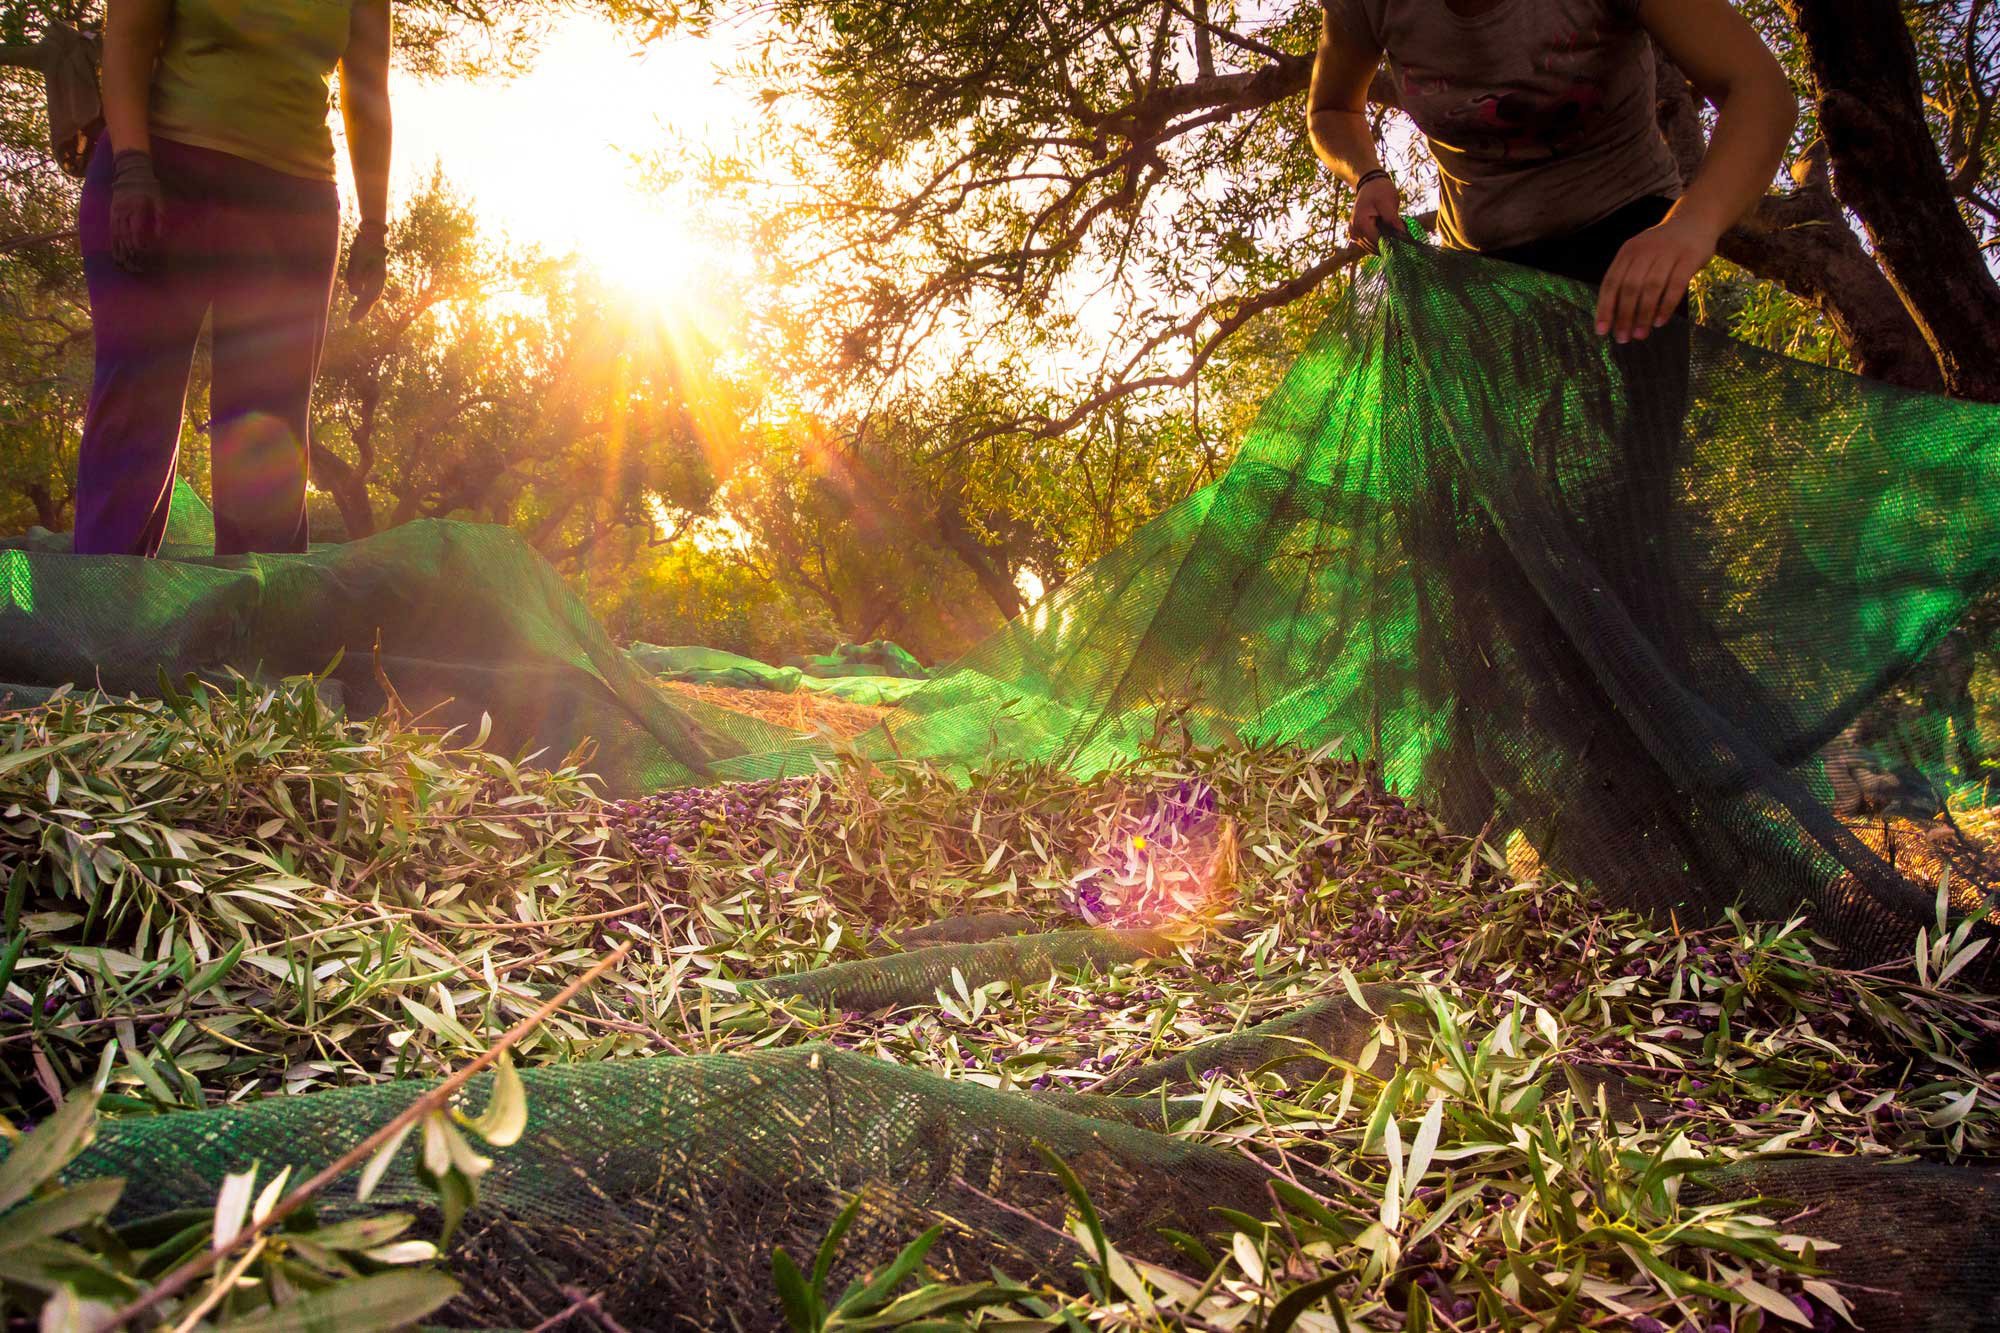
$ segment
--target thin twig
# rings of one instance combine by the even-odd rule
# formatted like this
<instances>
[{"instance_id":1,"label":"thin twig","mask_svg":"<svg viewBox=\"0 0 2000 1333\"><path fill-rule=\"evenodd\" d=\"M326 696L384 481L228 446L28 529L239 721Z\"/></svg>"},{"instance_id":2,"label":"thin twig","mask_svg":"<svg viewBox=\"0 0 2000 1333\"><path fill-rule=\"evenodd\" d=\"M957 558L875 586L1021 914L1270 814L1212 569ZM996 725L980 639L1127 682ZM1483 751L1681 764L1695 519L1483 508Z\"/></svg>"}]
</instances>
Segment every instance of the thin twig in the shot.
<instances>
[{"instance_id":1,"label":"thin twig","mask_svg":"<svg viewBox=\"0 0 2000 1333\"><path fill-rule=\"evenodd\" d=\"M254 1245L215 1283L204 1297L173 1329L171 1333L190 1333L213 1308L234 1288L237 1281L266 1248L265 1243L261 1240Z\"/></svg>"},{"instance_id":2,"label":"thin twig","mask_svg":"<svg viewBox=\"0 0 2000 1333\"><path fill-rule=\"evenodd\" d=\"M568 1322L578 1314L587 1310L598 1313L598 1299L595 1294L587 1293L579 1294L564 1292L572 1297L571 1304L533 1327L526 1333L546 1333Z\"/></svg>"}]
</instances>

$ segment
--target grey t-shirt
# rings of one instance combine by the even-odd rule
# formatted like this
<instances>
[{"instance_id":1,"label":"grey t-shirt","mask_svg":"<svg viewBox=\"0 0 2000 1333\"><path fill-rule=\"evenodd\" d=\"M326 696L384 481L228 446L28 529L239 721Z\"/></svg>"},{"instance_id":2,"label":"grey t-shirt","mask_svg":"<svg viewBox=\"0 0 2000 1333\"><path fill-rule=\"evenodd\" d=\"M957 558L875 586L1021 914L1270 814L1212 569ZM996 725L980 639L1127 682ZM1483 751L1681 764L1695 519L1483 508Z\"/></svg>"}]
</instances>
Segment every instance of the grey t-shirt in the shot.
<instances>
[{"instance_id":1,"label":"grey t-shirt","mask_svg":"<svg viewBox=\"0 0 2000 1333\"><path fill-rule=\"evenodd\" d=\"M1404 109L1427 137L1440 170L1440 231L1447 246L1489 251L1576 231L1645 196L1680 196L1681 176L1656 120L1655 65L1649 37L1637 18L1637 0L1504 0L1476 17L1459 16L1442 0L1322 0L1334 25L1354 41L1383 52Z\"/></svg>"}]
</instances>

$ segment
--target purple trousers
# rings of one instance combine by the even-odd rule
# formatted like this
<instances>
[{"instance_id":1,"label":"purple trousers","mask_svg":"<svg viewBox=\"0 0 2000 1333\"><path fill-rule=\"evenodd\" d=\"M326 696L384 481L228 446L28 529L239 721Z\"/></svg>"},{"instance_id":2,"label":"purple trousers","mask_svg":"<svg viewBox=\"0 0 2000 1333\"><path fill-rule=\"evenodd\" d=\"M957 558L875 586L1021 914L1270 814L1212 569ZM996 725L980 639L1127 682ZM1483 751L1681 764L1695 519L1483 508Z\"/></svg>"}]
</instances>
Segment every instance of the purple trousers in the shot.
<instances>
[{"instance_id":1,"label":"purple trousers","mask_svg":"<svg viewBox=\"0 0 2000 1333\"><path fill-rule=\"evenodd\" d=\"M80 554L155 555L164 535L193 353L205 319L213 315L209 435L217 554L304 551L308 537L306 511L311 393L323 346L340 237L338 200L335 184L287 175L228 154L156 139L151 147L166 199L162 251L146 274L127 273L112 258L109 221L113 151L107 137L99 141L89 166L81 198L79 230L95 335L95 370L80 450L73 549Z\"/></svg>"}]
</instances>

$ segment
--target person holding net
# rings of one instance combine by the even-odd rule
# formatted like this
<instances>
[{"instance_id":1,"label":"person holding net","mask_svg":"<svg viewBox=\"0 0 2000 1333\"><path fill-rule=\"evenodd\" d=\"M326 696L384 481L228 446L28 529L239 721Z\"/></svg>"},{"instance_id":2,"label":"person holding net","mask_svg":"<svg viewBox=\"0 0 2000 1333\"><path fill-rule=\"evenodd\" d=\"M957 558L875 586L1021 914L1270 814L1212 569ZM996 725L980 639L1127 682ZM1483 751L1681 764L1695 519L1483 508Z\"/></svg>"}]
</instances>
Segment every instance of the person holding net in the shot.
<instances>
[{"instance_id":1,"label":"person holding net","mask_svg":"<svg viewBox=\"0 0 2000 1333\"><path fill-rule=\"evenodd\" d=\"M1657 675L1645 697L1687 711L1717 703L1737 723L1783 714L1781 702L1764 698L1707 626L1687 584L1692 512L1680 502L1686 492L1691 330L1681 312L1691 278L1713 257L1722 234L1756 205L1773 181L1796 120L1797 104L1784 72L1750 25L1724 0L1323 0L1322 33L1310 84L1309 133L1320 158L1356 191L1347 237L1372 254L1385 234L1405 236L1401 196L1380 158L1365 110L1384 58L1395 101L1426 137L1438 170L1441 243L1596 286L1593 328L1606 342L1556 331L1534 354L1566 360L1575 440L1601 439L1602 451L1580 457L1550 438L1534 457L1490 464L1530 469L1507 488L1503 530L1471 513L1463 494L1413 496L1402 520L1429 582L1491 656L1534 662L1569 689L1590 693L1601 653L1641 641ZM1446 816L1475 824L1495 814L1507 828L1515 813L1495 810L1496 792L1522 790L1518 766L1536 760L1476 744L1478 712L1520 702L1480 696L1486 677L1465 673L1425 771ZM1657 120L1655 44L1718 109L1711 142L1699 169L1686 184ZM1655 717L1630 715L1618 734L1571 737L1577 745L1631 749L1617 771L1682 787L1719 780L1679 769ZM1543 720L1551 730L1613 715L1580 698ZM1701 856L1700 837L1683 828L1657 849L1671 863ZM1489 446L1477 429L1459 445L1474 457ZM1529 349L1493 347L1501 365Z\"/></svg>"},{"instance_id":2,"label":"person holding net","mask_svg":"<svg viewBox=\"0 0 2000 1333\"><path fill-rule=\"evenodd\" d=\"M1645 339L1675 316L1693 275L1713 256L1722 233L1755 207L1774 179L1797 117L1796 100L1783 70L1748 22L1724 0L1323 0L1322 32L1311 79L1309 130L1317 154L1355 190L1349 238L1372 252L1384 230L1402 233L1400 193L1383 165L1366 115L1370 84L1385 56L1398 103L1424 134L1438 167L1442 243L1598 285L1597 330L1621 342ZM1686 189L1656 117L1654 43L1719 110L1709 151Z\"/></svg>"},{"instance_id":3,"label":"person holding net","mask_svg":"<svg viewBox=\"0 0 2000 1333\"><path fill-rule=\"evenodd\" d=\"M304 551L307 543L308 420L342 238L329 105L336 71L360 213L346 273L356 319L374 305L384 285L391 124L388 83L391 37L390 0L108 0L103 53L104 133L92 153L81 198L79 230L95 334L95 368L79 456L74 549L79 554L156 555L165 531L191 360L203 323L212 318L209 434L217 554Z\"/></svg>"},{"instance_id":4,"label":"person holding net","mask_svg":"<svg viewBox=\"0 0 2000 1333\"><path fill-rule=\"evenodd\" d=\"M1684 459L1690 329L1681 310L1691 278L1714 256L1722 233L1753 209L1773 182L1796 120L1797 102L1783 69L1748 22L1725 0L1323 0L1322 32L1311 80L1309 131L1318 155L1356 190L1348 230L1351 241L1373 253L1383 233L1405 234L1399 190L1382 164L1365 112L1375 71L1385 58L1397 100L1425 136L1438 168L1440 237L1445 244L1596 286L1596 331L1613 339L1608 359L1606 418L1620 418L1587 526L1615 535L1597 554L1606 576L1664 652L1679 657L1694 613L1674 596L1675 489ZM1718 109L1709 150L1686 188L1657 118L1655 44Z\"/></svg>"}]
</instances>

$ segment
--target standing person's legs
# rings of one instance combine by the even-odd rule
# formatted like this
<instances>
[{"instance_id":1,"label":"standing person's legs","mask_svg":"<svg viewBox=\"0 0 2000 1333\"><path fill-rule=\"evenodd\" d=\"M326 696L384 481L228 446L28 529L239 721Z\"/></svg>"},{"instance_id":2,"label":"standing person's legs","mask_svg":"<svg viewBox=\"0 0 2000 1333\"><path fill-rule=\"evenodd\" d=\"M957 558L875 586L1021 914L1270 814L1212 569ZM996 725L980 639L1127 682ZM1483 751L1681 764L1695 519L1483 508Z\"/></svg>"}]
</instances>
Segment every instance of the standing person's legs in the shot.
<instances>
[{"instance_id":1,"label":"standing person's legs","mask_svg":"<svg viewBox=\"0 0 2000 1333\"><path fill-rule=\"evenodd\" d=\"M113 147L104 137L92 156L82 193L79 232L95 340L93 380L79 454L73 546L77 554L155 555L164 536L190 366L206 307L200 272L187 262L204 229L203 204L197 197L176 197L169 179L161 250L149 272L133 275L118 265L112 254L109 222Z\"/></svg>"},{"instance_id":2,"label":"standing person's legs","mask_svg":"<svg viewBox=\"0 0 2000 1333\"><path fill-rule=\"evenodd\" d=\"M217 554L305 551L308 538L306 504L311 396L323 347L339 244L338 199L333 183L296 178L243 162L235 171L216 231L227 253L215 277L210 437Z\"/></svg>"}]
</instances>

